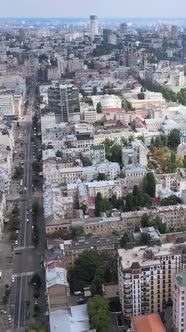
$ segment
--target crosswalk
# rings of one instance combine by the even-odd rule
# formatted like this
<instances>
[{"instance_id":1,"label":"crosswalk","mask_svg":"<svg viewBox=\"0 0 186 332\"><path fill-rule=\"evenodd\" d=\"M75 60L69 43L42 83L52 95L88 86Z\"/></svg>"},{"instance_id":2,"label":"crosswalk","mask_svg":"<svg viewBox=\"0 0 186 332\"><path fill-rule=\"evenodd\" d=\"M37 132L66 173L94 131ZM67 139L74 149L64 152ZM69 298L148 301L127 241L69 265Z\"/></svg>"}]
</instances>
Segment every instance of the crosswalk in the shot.
<instances>
[{"instance_id":1,"label":"crosswalk","mask_svg":"<svg viewBox=\"0 0 186 332\"><path fill-rule=\"evenodd\" d=\"M15 252L21 250L30 249L32 249L36 248L32 245L28 245L30 246L26 246L14 247L14 250Z\"/></svg>"},{"instance_id":2,"label":"crosswalk","mask_svg":"<svg viewBox=\"0 0 186 332\"><path fill-rule=\"evenodd\" d=\"M34 271L28 271L30 272L25 272L12 274L12 277L16 278L21 277L30 276L34 274Z\"/></svg>"}]
</instances>

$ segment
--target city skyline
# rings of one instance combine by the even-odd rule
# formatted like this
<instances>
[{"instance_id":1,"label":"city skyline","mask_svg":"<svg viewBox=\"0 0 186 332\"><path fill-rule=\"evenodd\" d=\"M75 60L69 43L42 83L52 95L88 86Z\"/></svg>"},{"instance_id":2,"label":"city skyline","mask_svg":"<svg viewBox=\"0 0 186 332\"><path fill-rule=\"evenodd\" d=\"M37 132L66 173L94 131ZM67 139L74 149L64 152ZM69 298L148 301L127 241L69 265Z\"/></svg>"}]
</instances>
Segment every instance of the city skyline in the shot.
<instances>
[{"instance_id":1,"label":"city skyline","mask_svg":"<svg viewBox=\"0 0 186 332\"><path fill-rule=\"evenodd\" d=\"M12 4L12 0L8 0L2 4L0 17L46 17L50 18L55 17L87 17L93 13L99 17L125 17L130 18L137 17L162 17L167 18L171 17L180 18L184 18L183 14L186 9L186 4L183 0L179 0L170 6L170 2L166 0L163 3L159 0L151 4L150 9L147 0L142 0L140 3L136 0L126 5L122 0L117 0L113 3L109 3L105 0L100 1L96 0L87 4L87 1L83 0L76 1L74 0L70 0L67 2L56 0L51 1L47 0L40 0L40 6L38 6L38 1L34 0L28 0L25 7L25 0L15 0Z\"/></svg>"}]
</instances>

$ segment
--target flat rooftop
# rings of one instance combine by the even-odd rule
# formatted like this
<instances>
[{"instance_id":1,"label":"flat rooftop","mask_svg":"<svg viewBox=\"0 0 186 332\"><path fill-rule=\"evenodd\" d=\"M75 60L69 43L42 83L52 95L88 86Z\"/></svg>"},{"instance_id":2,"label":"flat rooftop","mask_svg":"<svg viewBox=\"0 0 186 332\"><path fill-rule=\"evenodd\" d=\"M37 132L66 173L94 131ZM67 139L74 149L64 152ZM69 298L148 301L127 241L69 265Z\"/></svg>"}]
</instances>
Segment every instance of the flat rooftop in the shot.
<instances>
[{"instance_id":1,"label":"flat rooftop","mask_svg":"<svg viewBox=\"0 0 186 332\"><path fill-rule=\"evenodd\" d=\"M137 246L131 249L119 249L118 252L119 257L121 258L121 262L123 269L128 269L131 267L132 263L139 263L141 267L145 267L151 265L160 265L160 257L163 256L171 255L172 253L172 249L176 246L171 243L166 243L159 246L151 246L153 247L147 246ZM186 242L183 243L186 244Z\"/></svg>"}]
</instances>

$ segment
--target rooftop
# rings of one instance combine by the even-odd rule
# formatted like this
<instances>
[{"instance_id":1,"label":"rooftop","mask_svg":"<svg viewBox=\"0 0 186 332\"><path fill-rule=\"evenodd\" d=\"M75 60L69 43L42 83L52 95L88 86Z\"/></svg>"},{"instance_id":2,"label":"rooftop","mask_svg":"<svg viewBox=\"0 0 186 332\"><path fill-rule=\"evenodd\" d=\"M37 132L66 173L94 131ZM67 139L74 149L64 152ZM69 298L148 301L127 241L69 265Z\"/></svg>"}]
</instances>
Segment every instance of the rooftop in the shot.
<instances>
[{"instance_id":1,"label":"rooftop","mask_svg":"<svg viewBox=\"0 0 186 332\"><path fill-rule=\"evenodd\" d=\"M154 313L152 314L147 314L134 317L131 318L131 324L134 330L134 332L166 332L166 330L164 326L158 313Z\"/></svg>"},{"instance_id":2,"label":"rooftop","mask_svg":"<svg viewBox=\"0 0 186 332\"><path fill-rule=\"evenodd\" d=\"M131 249L125 250L127 249L119 249L118 252L121 262L123 269L128 269L131 267L132 263L137 262L139 263L141 267L147 267L151 265L160 265L161 263L160 257L164 256L171 255L173 250L176 246L171 243L166 243L159 246L151 246L153 247L145 246L135 247ZM183 243L186 244L186 242Z\"/></svg>"},{"instance_id":3,"label":"rooftop","mask_svg":"<svg viewBox=\"0 0 186 332\"><path fill-rule=\"evenodd\" d=\"M50 331L53 332L59 332L63 331L68 332L84 332L89 330L89 318L87 310L87 306L85 303L84 305L76 306L70 308L70 310L57 310L53 312L51 310L50 315ZM71 310L71 315L70 313Z\"/></svg>"},{"instance_id":4,"label":"rooftop","mask_svg":"<svg viewBox=\"0 0 186 332\"><path fill-rule=\"evenodd\" d=\"M186 287L186 271L182 271L182 272L176 274L175 276L175 280L177 284L178 285L182 287Z\"/></svg>"}]
</instances>

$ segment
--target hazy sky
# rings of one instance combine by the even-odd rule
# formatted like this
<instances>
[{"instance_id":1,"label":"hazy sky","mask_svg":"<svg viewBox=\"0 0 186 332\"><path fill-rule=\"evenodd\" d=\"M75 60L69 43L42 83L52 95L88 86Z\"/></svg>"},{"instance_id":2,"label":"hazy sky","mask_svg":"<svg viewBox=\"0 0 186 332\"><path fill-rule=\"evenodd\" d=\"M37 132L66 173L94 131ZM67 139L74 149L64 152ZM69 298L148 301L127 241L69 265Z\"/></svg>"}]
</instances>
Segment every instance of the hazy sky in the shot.
<instances>
[{"instance_id":1,"label":"hazy sky","mask_svg":"<svg viewBox=\"0 0 186 332\"><path fill-rule=\"evenodd\" d=\"M39 16L44 17L87 17L91 14L96 14L97 16L108 17L147 17L177 17L182 17L186 16L186 0L111 0L0 0L0 17L20 17L24 16L31 17L35 17Z\"/></svg>"}]
</instances>

